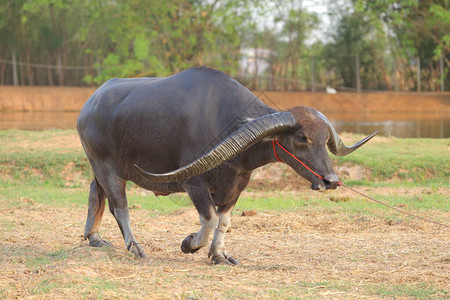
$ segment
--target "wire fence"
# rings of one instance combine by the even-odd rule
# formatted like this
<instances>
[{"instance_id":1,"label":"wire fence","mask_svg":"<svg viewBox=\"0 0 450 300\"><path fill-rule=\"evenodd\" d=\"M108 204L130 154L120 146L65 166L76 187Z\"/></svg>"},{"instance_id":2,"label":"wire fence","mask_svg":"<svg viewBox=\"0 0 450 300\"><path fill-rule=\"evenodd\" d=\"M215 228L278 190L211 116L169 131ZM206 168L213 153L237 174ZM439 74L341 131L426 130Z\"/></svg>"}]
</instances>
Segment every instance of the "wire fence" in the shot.
<instances>
[{"instance_id":1,"label":"wire fence","mask_svg":"<svg viewBox=\"0 0 450 300\"><path fill-rule=\"evenodd\" d=\"M27 67L44 69L59 70L72 70L70 71L77 70L95 70L95 68L91 66L74 66L58 65L46 64L32 63L17 61L16 62L12 60L0 59L0 63L2 63L7 64L12 66L15 64L18 66L22 66Z\"/></svg>"},{"instance_id":2,"label":"wire fence","mask_svg":"<svg viewBox=\"0 0 450 300\"><path fill-rule=\"evenodd\" d=\"M416 91L421 92L422 90L437 91L445 91L445 83L447 75L444 68L444 57L442 56L439 62L439 69L438 80L434 80L440 84L428 89L422 88L423 72L420 65L420 59L418 58L413 62L415 74L415 83L413 78L408 78L413 87L409 87L404 89L398 87L397 82L399 81L396 68L394 66L394 74L390 75L393 82L393 88L382 89L363 87L361 81L361 69L358 55L353 57L354 86L346 86L339 83L343 81L323 79L321 75L315 73L315 60L308 57L310 64L304 73L308 73L309 75L293 79L280 76L275 76L267 72L250 72L242 70L237 74L237 78L245 85L253 89L272 91L274 90L285 91L291 90L302 91L336 93L337 91L352 92L373 92L390 90L397 91ZM92 66L88 66L53 64L47 64L19 61L14 55L12 60L0 58L0 84L3 85L79 85L86 85L83 79L87 75L94 77L98 75L101 70L99 67ZM113 66L102 66L102 68L108 68Z\"/></svg>"}]
</instances>

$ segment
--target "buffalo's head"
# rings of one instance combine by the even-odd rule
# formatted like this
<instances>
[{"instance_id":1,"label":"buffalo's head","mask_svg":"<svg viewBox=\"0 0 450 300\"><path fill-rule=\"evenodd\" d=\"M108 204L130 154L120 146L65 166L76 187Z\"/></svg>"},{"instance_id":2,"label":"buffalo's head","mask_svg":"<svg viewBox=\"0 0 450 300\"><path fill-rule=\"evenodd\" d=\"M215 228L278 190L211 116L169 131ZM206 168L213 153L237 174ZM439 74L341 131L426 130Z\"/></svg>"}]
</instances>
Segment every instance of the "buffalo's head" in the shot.
<instances>
[{"instance_id":1,"label":"buffalo's head","mask_svg":"<svg viewBox=\"0 0 450 300\"><path fill-rule=\"evenodd\" d=\"M334 189L338 186L339 179L333 170L330 158L327 153L327 149L336 156L344 156L354 151L371 139L377 132L370 135L350 147L345 146L330 122L322 113L307 107L297 106L285 112L278 112L260 117L249 122L223 140L207 153L191 163L176 170L162 174L150 173L135 165L138 172L149 180L164 182L179 182L208 171L239 154L258 142L268 138L276 139L282 147L295 156L297 160L279 146L274 146L274 150L279 159L290 166L300 175L312 183L311 188L315 190ZM297 161L302 161L310 170Z\"/></svg>"},{"instance_id":2,"label":"buffalo's head","mask_svg":"<svg viewBox=\"0 0 450 300\"><path fill-rule=\"evenodd\" d=\"M311 182L311 188L315 190L333 189L337 188L339 180L338 177L333 170L331 160L327 152L327 148L333 154L337 156L344 156L356 150L374 136L377 132L365 138L354 145L349 147L345 146L328 119L321 113L313 109L306 107L298 106L288 110L294 117L297 121L292 131L277 134L277 141L280 143L274 145L274 150L281 161L285 162L300 175ZM305 164L300 163L299 160Z\"/></svg>"}]
</instances>

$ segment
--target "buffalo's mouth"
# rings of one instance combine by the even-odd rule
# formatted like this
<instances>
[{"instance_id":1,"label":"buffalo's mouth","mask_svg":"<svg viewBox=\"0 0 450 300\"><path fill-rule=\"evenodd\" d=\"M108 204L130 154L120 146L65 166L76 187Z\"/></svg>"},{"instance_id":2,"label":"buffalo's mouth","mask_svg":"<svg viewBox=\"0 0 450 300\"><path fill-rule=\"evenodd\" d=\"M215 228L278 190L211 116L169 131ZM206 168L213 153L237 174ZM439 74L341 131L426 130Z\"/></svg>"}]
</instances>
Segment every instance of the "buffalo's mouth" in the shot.
<instances>
[{"instance_id":1,"label":"buffalo's mouth","mask_svg":"<svg viewBox=\"0 0 450 300\"><path fill-rule=\"evenodd\" d=\"M321 190L336 189L339 185L339 179L336 174L331 174L324 176L324 179L318 178L318 177L313 180L311 185L311 189L314 190Z\"/></svg>"}]
</instances>

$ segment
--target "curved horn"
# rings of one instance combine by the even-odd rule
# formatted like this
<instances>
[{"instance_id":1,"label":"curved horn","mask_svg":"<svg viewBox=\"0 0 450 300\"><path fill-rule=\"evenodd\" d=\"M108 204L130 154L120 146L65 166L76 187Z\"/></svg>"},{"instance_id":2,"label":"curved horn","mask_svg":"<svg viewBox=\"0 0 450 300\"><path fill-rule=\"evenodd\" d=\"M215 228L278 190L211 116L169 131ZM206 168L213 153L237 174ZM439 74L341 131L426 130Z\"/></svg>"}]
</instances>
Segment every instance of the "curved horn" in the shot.
<instances>
[{"instance_id":1,"label":"curved horn","mask_svg":"<svg viewBox=\"0 0 450 300\"><path fill-rule=\"evenodd\" d=\"M251 146L265 137L281 132L294 127L297 121L291 113L287 112L278 112L272 114L266 115L253 120L237 130L223 140L211 150L201 157L187 165L173 171L161 174L150 173L144 170L135 164L134 166L140 174L149 180L163 182L179 182L208 171L235 156Z\"/></svg>"},{"instance_id":2,"label":"curved horn","mask_svg":"<svg viewBox=\"0 0 450 300\"><path fill-rule=\"evenodd\" d=\"M330 133L330 137L327 143L328 148L333 155L339 156L343 156L347 155L356 150L367 142L376 135L380 131L377 131L368 136L351 146L346 146L340 138L329 120L322 113L317 111L318 115L327 125Z\"/></svg>"}]
</instances>

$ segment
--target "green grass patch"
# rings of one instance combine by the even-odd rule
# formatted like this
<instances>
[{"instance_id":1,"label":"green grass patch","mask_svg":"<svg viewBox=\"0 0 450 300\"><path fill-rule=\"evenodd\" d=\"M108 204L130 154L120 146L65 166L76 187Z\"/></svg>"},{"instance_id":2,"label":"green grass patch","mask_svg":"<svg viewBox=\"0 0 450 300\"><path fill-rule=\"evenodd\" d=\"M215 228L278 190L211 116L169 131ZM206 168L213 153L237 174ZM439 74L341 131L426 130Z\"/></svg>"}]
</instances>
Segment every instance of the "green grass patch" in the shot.
<instances>
[{"instance_id":1,"label":"green grass patch","mask_svg":"<svg viewBox=\"0 0 450 300\"><path fill-rule=\"evenodd\" d=\"M113 292L118 298L122 293L125 298L129 293L124 293L118 286L109 280L104 278L91 278L86 276L81 279L83 288L80 288L80 283L67 280L66 276L62 275L56 275L44 279L34 286L29 289L32 295L53 295L69 294L74 293L73 296L80 294L86 298L92 298L99 299L108 298L109 292Z\"/></svg>"},{"instance_id":2,"label":"green grass patch","mask_svg":"<svg viewBox=\"0 0 450 300\"><path fill-rule=\"evenodd\" d=\"M296 208L300 208L305 206L309 206L314 203L317 203L318 198L313 196L303 197L299 197L292 194L287 194L275 193L275 195L271 194L269 197L261 196L244 196L240 197L236 205L236 209L249 210L253 209L264 210L279 210L281 211L292 210Z\"/></svg>"},{"instance_id":3,"label":"green grass patch","mask_svg":"<svg viewBox=\"0 0 450 300\"><path fill-rule=\"evenodd\" d=\"M53 252L47 253L41 256L34 256L27 260L26 265L30 268L36 268L42 266L47 266L53 263L66 259L68 256L67 250L63 249L59 249Z\"/></svg>"},{"instance_id":4,"label":"green grass patch","mask_svg":"<svg viewBox=\"0 0 450 300\"><path fill-rule=\"evenodd\" d=\"M29 205L30 201L55 206L80 205L85 206L88 200L89 184L92 179L92 172L88 161L78 141L78 136L74 130L25 131L16 130L0 131L0 200L8 206L16 206ZM450 139L419 139L375 138L374 142L370 143L348 156L341 158L335 158L335 165L349 164L361 166L370 172L370 180L349 180L345 182L351 186L365 185L373 188L369 195L393 205L402 205L410 209L419 210L436 209L448 211L449 207L445 194L439 193L439 188L449 188L450 166ZM361 213L380 205L361 199L354 201L344 201L337 196L333 202L329 195L309 191L300 195L272 192L267 194L256 190L256 196L242 196L238 202L236 209L280 210L291 210L309 207L319 207L331 211L340 211L344 209L349 212ZM149 193L142 193L132 184L127 184L130 206L148 210L152 213L169 213L180 208L191 206L191 202L186 194L176 194L165 197L156 197ZM388 192L381 194L377 193L377 188L431 188L430 194L392 195ZM355 135L353 139L357 140L360 136Z\"/></svg>"},{"instance_id":5,"label":"green grass patch","mask_svg":"<svg viewBox=\"0 0 450 300\"><path fill-rule=\"evenodd\" d=\"M370 143L358 150L347 156L334 159L337 164L350 163L362 166L370 170L372 180L378 181L383 181L395 179L395 181L432 184L448 184L448 180L450 173L450 139L415 139L409 138L405 139L395 138L382 138L379 142L374 137L376 142Z\"/></svg>"},{"instance_id":6,"label":"green grass patch","mask_svg":"<svg viewBox=\"0 0 450 300\"><path fill-rule=\"evenodd\" d=\"M437 288L431 285L423 283L408 285L404 284L396 284L390 285L382 284L366 285L365 288L368 293L379 296L383 298L390 298L411 297L415 299L429 299L433 298L440 299L445 299L449 294L445 291Z\"/></svg>"},{"instance_id":7,"label":"green grass patch","mask_svg":"<svg viewBox=\"0 0 450 300\"><path fill-rule=\"evenodd\" d=\"M331 213L366 214L372 214L376 212L383 215L388 213L392 213L392 210L366 198L359 196L357 198L339 197L339 191L335 191L331 193L320 193L311 191L311 194L307 196L297 195L293 192L288 194L284 193L277 196L263 197L242 196L236 205L236 211L247 210L257 209L255 210L287 211L309 209L320 209ZM437 210L446 212L450 211L450 204L446 196L436 193L424 193L420 195L391 195L379 194L375 189L368 194L376 199L392 206L397 206L404 210L416 211L425 210Z\"/></svg>"},{"instance_id":8,"label":"green grass patch","mask_svg":"<svg viewBox=\"0 0 450 300\"><path fill-rule=\"evenodd\" d=\"M311 299L311 297L315 298L329 294L344 293L351 289L351 284L344 282L325 281L315 282L305 282L303 281L296 284L287 285L281 288L269 288L266 293L272 298L281 299Z\"/></svg>"},{"instance_id":9,"label":"green grass patch","mask_svg":"<svg viewBox=\"0 0 450 300\"><path fill-rule=\"evenodd\" d=\"M150 211L150 215L168 214L182 208L193 206L191 201L187 194L181 193L183 194L174 194L167 196L162 197L158 197L151 195L142 196L138 195L130 194L128 196L129 206L131 207L148 210Z\"/></svg>"},{"instance_id":10,"label":"green grass patch","mask_svg":"<svg viewBox=\"0 0 450 300\"><path fill-rule=\"evenodd\" d=\"M60 187L65 186L66 182L64 176L69 174L64 174L65 168L70 167L68 172L79 173L84 178L92 177L92 173L87 159L81 151L65 153L60 153L53 151L44 151L35 150L31 151L19 151L11 153L2 153L0 160L0 173L12 182L14 181L19 182L19 181L34 184L50 182L54 185Z\"/></svg>"},{"instance_id":11,"label":"green grass patch","mask_svg":"<svg viewBox=\"0 0 450 300\"><path fill-rule=\"evenodd\" d=\"M7 207L18 207L30 205L34 203L39 203L53 206L82 205L86 205L88 198L88 194L89 190L87 186L85 190L77 189L73 190L64 187L56 186L49 182L32 184L34 183L25 184L14 182L0 182L0 199Z\"/></svg>"},{"instance_id":12,"label":"green grass patch","mask_svg":"<svg viewBox=\"0 0 450 300\"><path fill-rule=\"evenodd\" d=\"M356 293L362 297L367 297L374 296L391 299L401 298L426 299L445 299L448 294L447 292L436 287L425 283L413 284L394 284L390 285L384 284L358 284L358 292L354 291L355 285L349 282L335 281L325 281L321 282L300 282L296 284L290 284L281 288L273 287L268 287L264 292L272 298L281 299L301 299L322 298L331 295L351 295Z\"/></svg>"},{"instance_id":13,"label":"green grass patch","mask_svg":"<svg viewBox=\"0 0 450 300\"><path fill-rule=\"evenodd\" d=\"M25 185L17 182L9 183L0 182L0 201L7 207L16 207L31 206L36 203L57 207L66 207L72 205L87 207L89 190L89 184L84 189L78 188L71 188L54 186L49 182L34 184L29 184ZM152 215L163 214L167 214L182 208L192 206L192 203L187 194L183 193L170 195L163 197L157 197L149 193L145 195L138 195L133 190L128 193L128 197L129 206L135 209L142 209L149 210Z\"/></svg>"},{"instance_id":14,"label":"green grass patch","mask_svg":"<svg viewBox=\"0 0 450 300\"><path fill-rule=\"evenodd\" d=\"M410 139L388 138L375 138L375 142L370 143L349 155L341 158L333 158L336 166L348 163L361 166L369 170L371 174L371 180L375 182L395 181L404 184L426 183L426 186L447 184L450 176L450 139ZM15 181L20 180L33 183L37 182L50 181L54 184L61 185L65 184L62 172L69 166L72 173L77 173L85 179L91 180L92 173L87 159L81 147L67 147L64 143L65 139L78 140L75 130L22 131L18 130L5 130L0 132L0 174ZM348 181L353 184L368 184L364 181ZM360 136L355 134L353 139L357 140Z\"/></svg>"}]
</instances>

